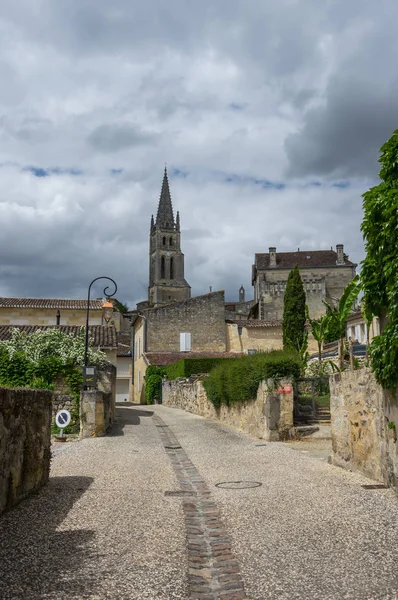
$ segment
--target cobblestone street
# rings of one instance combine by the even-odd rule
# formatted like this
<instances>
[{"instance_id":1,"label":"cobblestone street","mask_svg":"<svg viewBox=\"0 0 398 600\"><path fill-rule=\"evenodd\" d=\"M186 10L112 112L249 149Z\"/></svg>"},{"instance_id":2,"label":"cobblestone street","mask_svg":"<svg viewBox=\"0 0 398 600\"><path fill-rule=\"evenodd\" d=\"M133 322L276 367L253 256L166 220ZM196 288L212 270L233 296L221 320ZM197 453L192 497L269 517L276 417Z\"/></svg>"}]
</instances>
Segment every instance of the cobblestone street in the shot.
<instances>
[{"instance_id":1,"label":"cobblestone street","mask_svg":"<svg viewBox=\"0 0 398 600\"><path fill-rule=\"evenodd\" d=\"M362 486L375 482L328 464L324 450L300 451L298 444L265 443L189 413L164 407L118 406L118 422L110 436L60 445L55 449L49 485L0 518L0 600L54 600L79 599L102 600L158 599L233 600L338 600L392 600L398 598L398 504L395 492L385 489L366 489Z\"/></svg>"}]
</instances>

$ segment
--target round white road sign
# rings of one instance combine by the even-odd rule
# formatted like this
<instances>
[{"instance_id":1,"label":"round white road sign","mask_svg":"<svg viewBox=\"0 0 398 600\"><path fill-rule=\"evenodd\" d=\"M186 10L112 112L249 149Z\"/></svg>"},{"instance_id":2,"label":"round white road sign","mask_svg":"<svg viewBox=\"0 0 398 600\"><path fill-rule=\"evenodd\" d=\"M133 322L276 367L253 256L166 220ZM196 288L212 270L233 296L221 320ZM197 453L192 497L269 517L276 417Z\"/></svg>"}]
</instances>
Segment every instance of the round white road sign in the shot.
<instances>
[{"instance_id":1,"label":"round white road sign","mask_svg":"<svg viewBox=\"0 0 398 600\"><path fill-rule=\"evenodd\" d=\"M68 410L64 409L62 409L56 414L55 421L57 426L61 429L65 428L70 424L71 420L71 416Z\"/></svg>"}]
</instances>

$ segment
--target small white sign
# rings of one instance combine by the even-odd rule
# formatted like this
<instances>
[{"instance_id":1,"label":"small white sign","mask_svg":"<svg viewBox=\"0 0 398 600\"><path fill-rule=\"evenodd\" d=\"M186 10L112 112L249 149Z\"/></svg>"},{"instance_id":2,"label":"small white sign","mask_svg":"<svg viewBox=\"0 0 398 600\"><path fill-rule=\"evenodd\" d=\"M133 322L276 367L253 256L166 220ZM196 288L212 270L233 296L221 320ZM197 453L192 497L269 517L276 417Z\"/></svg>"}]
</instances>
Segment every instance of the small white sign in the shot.
<instances>
[{"instance_id":1,"label":"small white sign","mask_svg":"<svg viewBox=\"0 0 398 600\"><path fill-rule=\"evenodd\" d=\"M62 409L56 414L55 421L57 426L61 429L65 428L70 424L71 420L71 416L68 410L64 409Z\"/></svg>"}]
</instances>

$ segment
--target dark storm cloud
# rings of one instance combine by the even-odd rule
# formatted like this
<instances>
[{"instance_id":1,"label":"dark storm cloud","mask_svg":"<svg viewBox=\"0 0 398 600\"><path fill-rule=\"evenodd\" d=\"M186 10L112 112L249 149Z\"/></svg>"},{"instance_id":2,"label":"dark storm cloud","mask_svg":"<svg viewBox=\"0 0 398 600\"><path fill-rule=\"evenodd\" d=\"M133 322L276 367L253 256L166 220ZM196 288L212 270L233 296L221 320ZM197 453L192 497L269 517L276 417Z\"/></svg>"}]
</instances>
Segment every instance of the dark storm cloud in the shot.
<instances>
[{"instance_id":1,"label":"dark storm cloud","mask_svg":"<svg viewBox=\"0 0 398 600\"><path fill-rule=\"evenodd\" d=\"M112 153L117 151L124 150L132 146L136 146L150 143L155 141L156 137L154 134L143 132L138 128L128 124L118 124L116 125L102 125L95 129L88 137L88 142L94 147L105 153Z\"/></svg>"},{"instance_id":2,"label":"dark storm cloud","mask_svg":"<svg viewBox=\"0 0 398 600\"><path fill-rule=\"evenodd\" d=\"M357 17L358 27L351 32L351 39L346 40L348 56L344 57L327 82L324 94L318 105L308 109L298 130L287 137L286 148L289 161L288 174L294 177L317 175L338 177L377 176L379 168L377 162L380 147L398 126L398 73L394 67L398 54L398 39L396 35L396 23L398 19L398 4L382 2L387 12L375 11L372 22L367 22L369 7L366 2L364 14L359 9ZM361 18L365 19L364 24L360 29Z\"/></svg>"},{"instance_id":3,"label":"dark storm cloud","mask_svg":"<svg viewBox=\"0 0 398 600\"><path fill-rule=\"evenodd\" d=\"M361 259L361 196L377 170L377 149L398 125L396 67L398 5L392 0L324 0L226 0L194 2L183 0L121 0L113 4L102 0L20 0L0 7L0 217L3 232L0 241L0 293L11 295L85 296L88 282L102 273L112 277L119 283L120 299L130 304L147 296L149 220L158 203L164 163L168 164L174 208L180 210L187 277L194 295L225 287L228 298L235 298L242 281L251 296L250 272L254 254L274 245L280 250L324 248L343 242L354 261Z\"/></svg>"}]
</instances>

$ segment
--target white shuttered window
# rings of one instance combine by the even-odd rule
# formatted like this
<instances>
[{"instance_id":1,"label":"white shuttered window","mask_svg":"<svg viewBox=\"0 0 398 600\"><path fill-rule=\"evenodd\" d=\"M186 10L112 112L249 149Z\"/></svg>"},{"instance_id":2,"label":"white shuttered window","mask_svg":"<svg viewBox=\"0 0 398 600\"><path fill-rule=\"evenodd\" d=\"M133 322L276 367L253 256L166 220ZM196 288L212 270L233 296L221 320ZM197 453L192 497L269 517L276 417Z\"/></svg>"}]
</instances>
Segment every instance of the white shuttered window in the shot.
<instances>
[{"instance_id":1,"label":"white shuttered window","mask_svg":"<svg viewBox=\"0 0 398 600\"><path fill-rule=\"evenodd\" d=\"M180 333L180 351L183 352L187 352L191 351L191 333Z\"/></svg>"}]
</instances>

